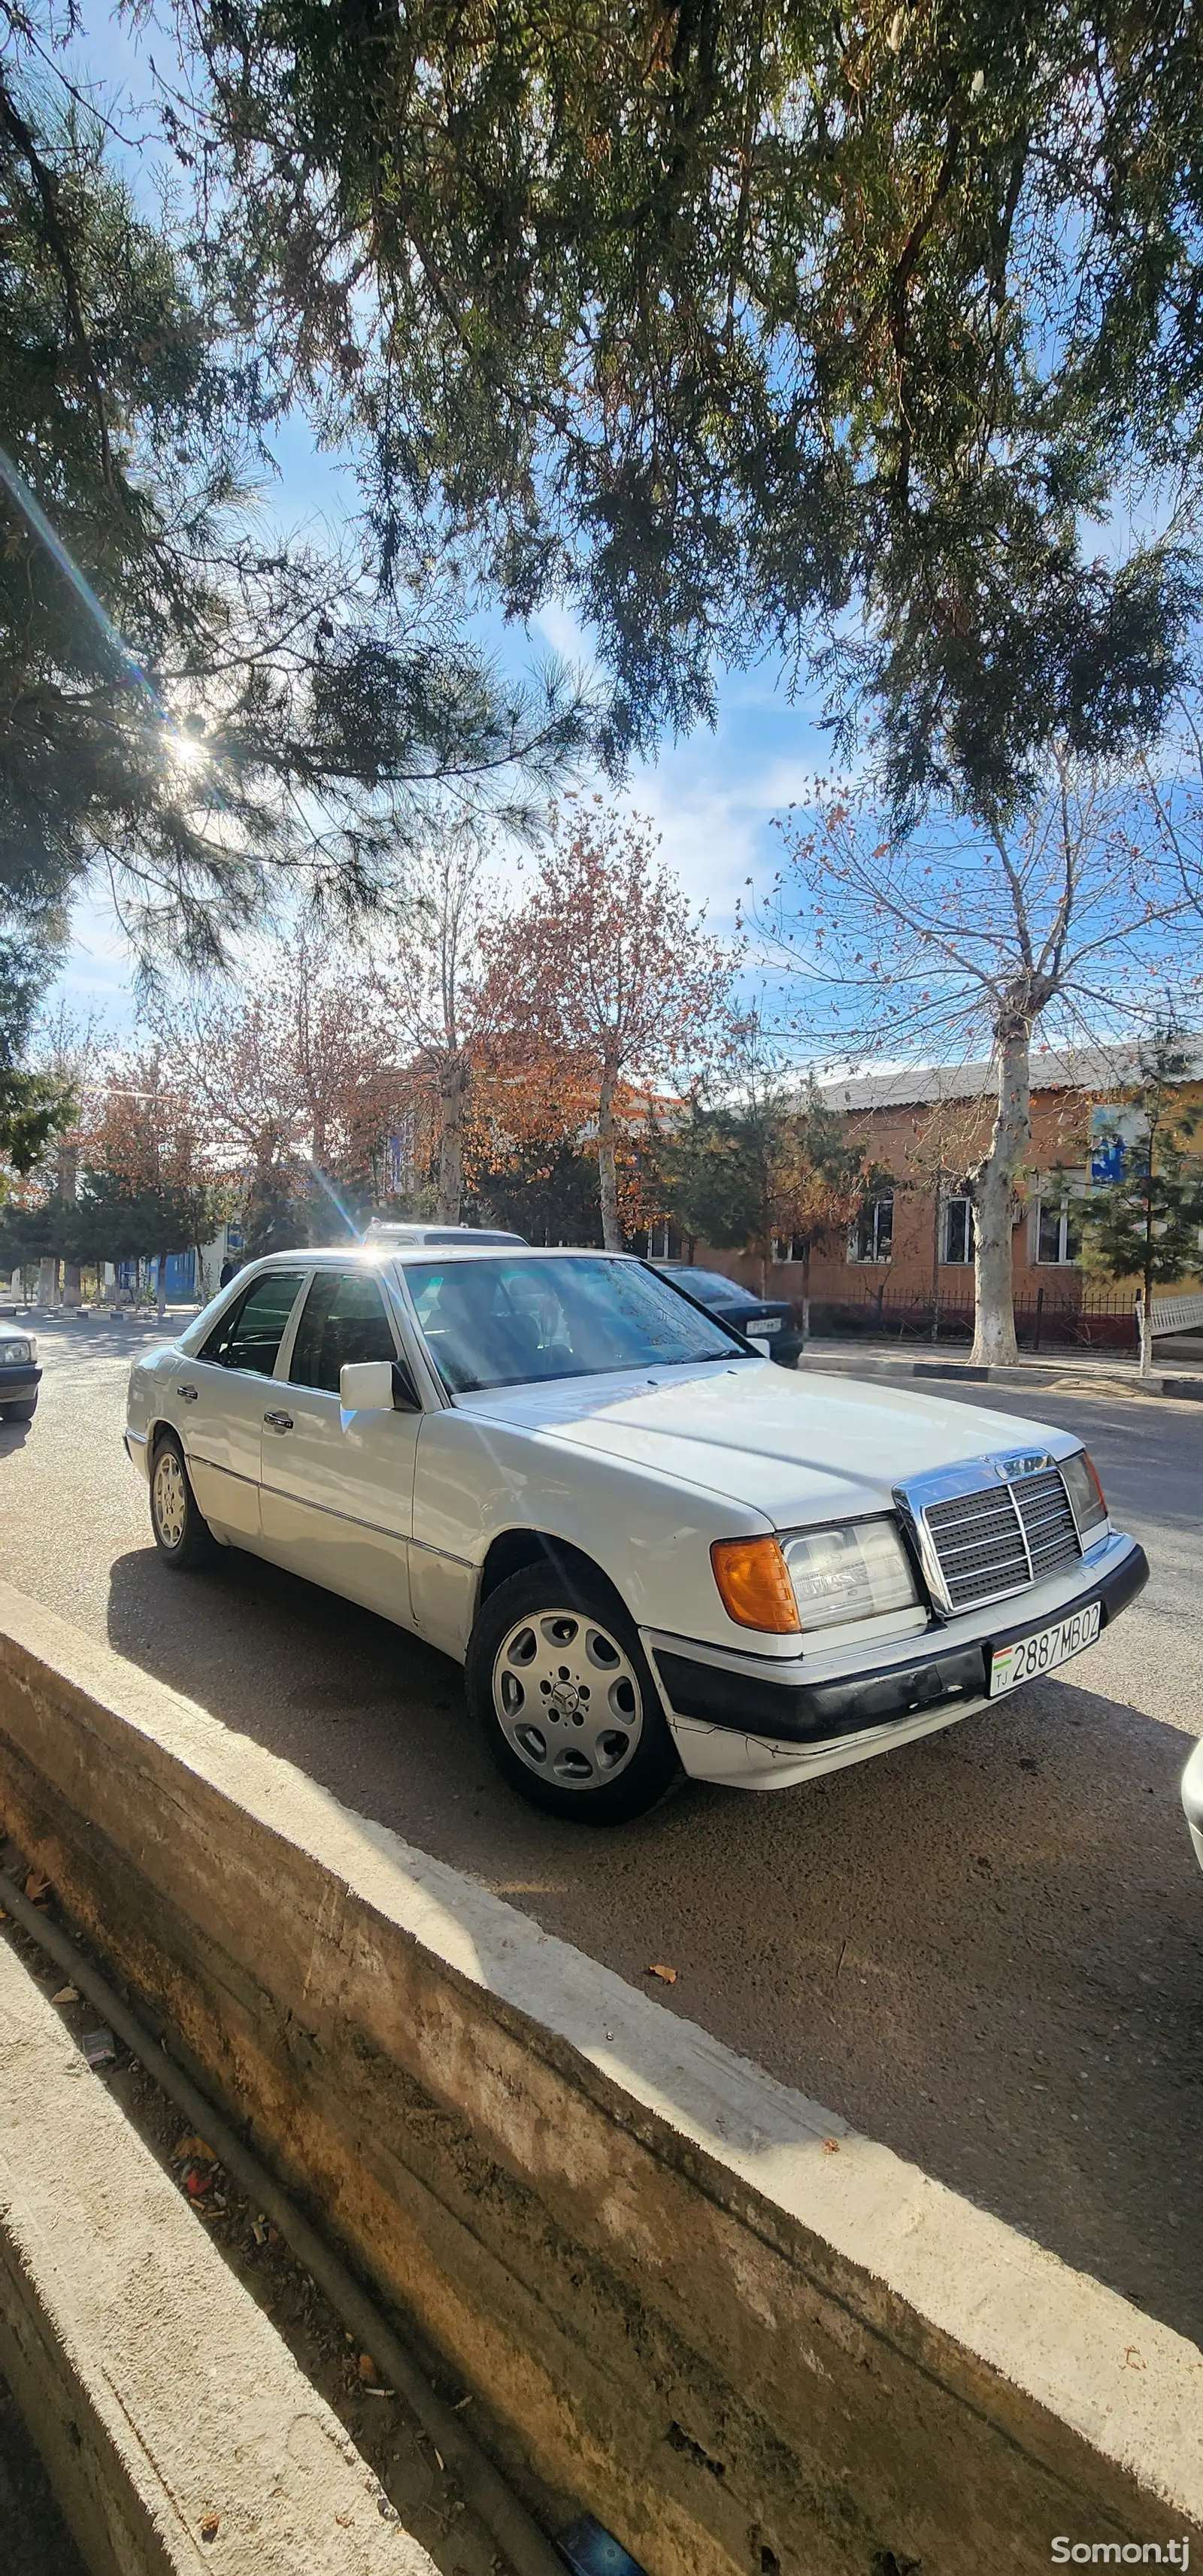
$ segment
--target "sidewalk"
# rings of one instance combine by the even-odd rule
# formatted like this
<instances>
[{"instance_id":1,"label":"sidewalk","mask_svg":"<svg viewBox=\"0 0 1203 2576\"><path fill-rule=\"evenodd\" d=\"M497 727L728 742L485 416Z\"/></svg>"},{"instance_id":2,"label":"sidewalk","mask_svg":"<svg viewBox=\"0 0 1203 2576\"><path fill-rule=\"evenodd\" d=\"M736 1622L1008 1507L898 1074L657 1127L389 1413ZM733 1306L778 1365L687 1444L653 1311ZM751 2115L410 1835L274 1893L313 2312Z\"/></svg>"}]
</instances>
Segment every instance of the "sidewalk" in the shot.
<instances>
[{"instance_id":1,"label":"sidewalk","mask_svg":"<svg viewBox=\"0 0 1203 2576\"><path fill-rule=\"evenodd\" d=\"M1050 1386L1064 1391L1141 1398L1167 1396L1187 1401L1203 1401L1203 1347L1196 1367L1177 1359L1156 1364L1151 1376L1141 1380L1136 1360L1105 1352L1021 1353L1013 1365L973 1367L965 1347L874 1342L864 1337L812 1339L796 1363L799 1370L892 1381L902 1377L954 1381L987 1382L1019 1387Z\"/></svg>"}]
</instances>

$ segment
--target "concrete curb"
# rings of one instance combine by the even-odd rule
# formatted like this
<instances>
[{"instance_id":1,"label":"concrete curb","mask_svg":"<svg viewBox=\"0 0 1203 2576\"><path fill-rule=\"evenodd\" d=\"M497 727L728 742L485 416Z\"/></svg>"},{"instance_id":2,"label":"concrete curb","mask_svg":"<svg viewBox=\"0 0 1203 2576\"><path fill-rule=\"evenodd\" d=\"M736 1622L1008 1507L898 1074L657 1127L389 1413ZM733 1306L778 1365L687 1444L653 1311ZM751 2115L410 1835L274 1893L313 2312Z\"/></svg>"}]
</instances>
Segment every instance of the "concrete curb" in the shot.
<instances>
[{"instance_id":1,"label":"concrete curb","mask_svg":"<svg viewBox=\"0 0 1203 2576\"><path fill-rule=\"evenodd\" d=\"M437 2576L427 2552L403 2530L376 2479L323 2399L309 2386L270 2323L231 2272L84 2059L15 1953L0 1944L0 2363L44 2458L62 2510L95 2576Z\"/></svg>"},{"instance_id":2,"label":"concrete curb","mask_svg":"<svg viewBox=\"0 0 1203 2576\"><path fill-rule=\"evenodd\" d=\"M986 1382L1027 1394L1043 1389L1139 1401L1203 1401L1203 1379L1157 1376L1146 1382L1100 1368L1038 1363L1022 1367L973 1366L966 1362L895 1359L880 1354L859 1359L855 1353L817 1357L808 1352L798 1365L800 1374L834 1375L887 1383L909 1378L930 1381Z\"/></svg>"},{"instance_id":3,"label":"concrete curb","mask_svg":"<svg viewBox=\"0 0 1203 2576\"><path fill-rule=\"evenodd\" d=\"M1133 2544L1203 2536L1203 2357L1194 2346L744 2060L469 1881L347 1810L314 1783L18 1595L0 1588L0 1795L13 1830L122 1970L180 2028L217 2093L253 2118L258 2146L463 2377L514 2480L576 2498L621 2538L651 2576L867 2576L873 2566L921 2560L925 2576L991 2571L1045 2569L1056 2532Z\"/></svg>"}]
</instances>

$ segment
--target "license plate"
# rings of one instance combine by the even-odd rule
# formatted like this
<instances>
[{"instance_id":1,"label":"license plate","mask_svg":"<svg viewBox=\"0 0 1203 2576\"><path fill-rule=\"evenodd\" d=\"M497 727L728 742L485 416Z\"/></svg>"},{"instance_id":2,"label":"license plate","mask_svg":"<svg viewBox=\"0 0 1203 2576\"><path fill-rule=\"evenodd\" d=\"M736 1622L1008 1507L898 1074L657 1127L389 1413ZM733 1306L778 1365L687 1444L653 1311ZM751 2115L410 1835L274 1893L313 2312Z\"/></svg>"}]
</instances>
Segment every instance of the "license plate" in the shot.
<instances>
[{"instance_id":1,"label":"license plate","mask_svg":"<svg viewBox=\"0 0 1203 2576\"><path fill-rule=\"evenodd\" d=\"M779 1333L782 1328L782 1319L778 1317L758 1317L750 1320L746 1328L749 1333L768 1335Z\"/></svg>"},{"instance_id":2,"label":"license plate","mask_svg":"<svg viewBox=\"0 0 1203 2576\"><path fill-rule=\"evenodd\" d=\"M991 1664L990 1697L997 1696L1018 1685L1053 1670L1097 1639L1100 1627L1101 1611L1097 1602L1029 1636L994 1651Z\"/></svg>"}]
</instances>

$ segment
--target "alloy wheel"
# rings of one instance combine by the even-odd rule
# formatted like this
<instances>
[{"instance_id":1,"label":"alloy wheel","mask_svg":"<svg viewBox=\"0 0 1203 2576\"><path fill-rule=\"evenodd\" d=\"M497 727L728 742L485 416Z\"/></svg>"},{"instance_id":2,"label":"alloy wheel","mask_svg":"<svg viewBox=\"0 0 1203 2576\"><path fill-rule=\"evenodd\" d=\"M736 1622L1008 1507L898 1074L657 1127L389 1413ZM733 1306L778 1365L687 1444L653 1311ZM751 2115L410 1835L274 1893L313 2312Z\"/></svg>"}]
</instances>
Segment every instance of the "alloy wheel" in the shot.
<instances>
[{"instance_id":1,"label":"alloy wheel","mask_svg":"<svg viewBox=\"0 0 1203 2576\"><path fill-rule=\"evenodd\" d=\"M165 1446L161 1449L155 1462L152 1484L152 1500L156 1531L163 1545L171 1550L178 1549L184 1540L187 1518L187 1490L182 1462L173 1448Z\"/></svg>"},{"instance_id":2,"label":"alloy wheel","mask_svg":"<svg viewBox=\"0 0 1203 2576\"><path fill-rule=\"evenodd\" d=\"M586 1793L615 1779L631 1762L643 1730L643 1703L639 1680L624 1649L609 1630L592 1617L575 1610L551 1609L520 1619L503 1638L492 1669L495 1712L509 1746L526 1768L566 1789Z\"/></svg>"}]
</instances>

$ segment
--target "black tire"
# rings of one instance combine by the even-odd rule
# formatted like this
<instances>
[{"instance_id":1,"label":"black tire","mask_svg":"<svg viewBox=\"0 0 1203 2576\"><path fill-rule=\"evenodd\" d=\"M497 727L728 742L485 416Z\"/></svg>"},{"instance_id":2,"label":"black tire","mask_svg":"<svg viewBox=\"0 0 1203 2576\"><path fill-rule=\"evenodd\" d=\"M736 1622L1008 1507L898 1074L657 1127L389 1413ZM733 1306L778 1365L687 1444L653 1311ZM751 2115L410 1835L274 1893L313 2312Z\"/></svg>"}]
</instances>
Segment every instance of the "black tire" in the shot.
<instances>
[{"instance_id":1,"label":"black tire","mask_svg":"<svg viewBox=\"0 0 1203 2576\"><path fill-rule=\"evenodd\" d=\"M679 1774L680 1762L634 1624L607 1586L558 1570L549 1562L524 1570L498 1587L483 1604L474 1627L466 1660L467 1695L495 1764L513 1789L546 1812L583 1824L611 1825L633 1820L655 1804Z\"/></svg>"},{"instance_id":2,"label":"black tire","mask_svg":"<svg viewBox=\"0 0 1203 2576\"><path fill-rule=\"evenodd\" d=\"M218 1547L196 1504L180 1441L174 1432L164 1431L155 1443L150 1470L150 1505L152 1530L161 1562L173 1570L192 1570L214 1560Z\"/></svg>"},{"instance_id":3,"label":"black tire","mask_svg":"<svg viewBox=\"0 0 1203 2576\"><path fill-rule=\"evenodd\" d=\"M32 1397L6 1402L0 1405L0 1418L5 1422L19 1423L31 1421L37 1409L38 1398L36 1394Z\"/></svg>"}]
</instances>

